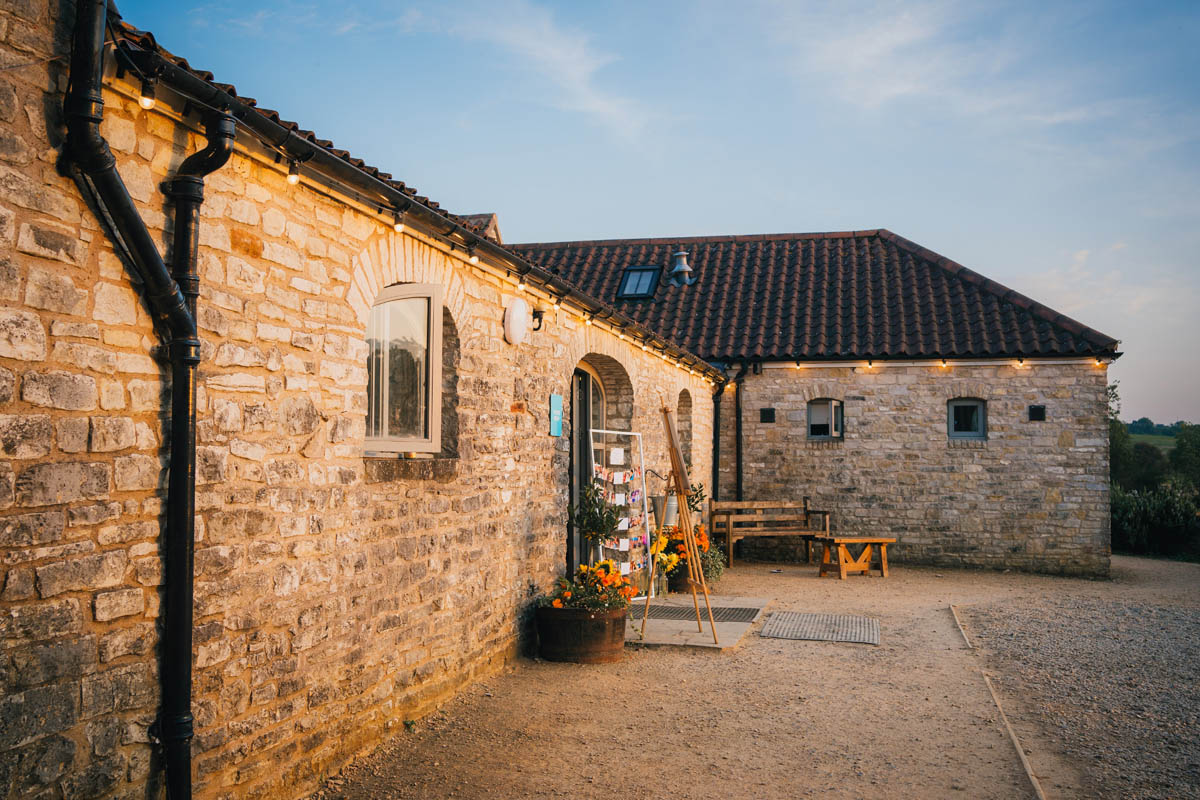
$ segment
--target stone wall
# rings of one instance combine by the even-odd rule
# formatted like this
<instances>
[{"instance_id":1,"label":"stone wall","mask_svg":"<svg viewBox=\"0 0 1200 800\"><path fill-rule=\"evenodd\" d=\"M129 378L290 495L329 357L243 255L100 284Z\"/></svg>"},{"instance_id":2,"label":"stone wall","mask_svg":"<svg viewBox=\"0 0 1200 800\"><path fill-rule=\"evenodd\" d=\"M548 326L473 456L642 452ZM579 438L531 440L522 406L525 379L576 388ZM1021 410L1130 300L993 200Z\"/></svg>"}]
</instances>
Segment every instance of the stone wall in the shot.
<instances>
[{"instance_id":1,"label":"stone wall","mask_svg":"<svg viewBox=\"0 0 1200 800\"><path fill-rule=\"evenodd\" d=\"M888 553L899 561L1016 569L1066 574L1107 575L1110 557L1106 370L1091 363L1041 364L1031 360L1024 367L1015 364L849 368L767 368L746 377L743 389L744 499L811 497L815 508L832 510L834 530L847 534L896 536L900 541ZM947 435L947 400L970 396L987 401L987 441L950 440ZM806 404L817 397L844 401L845 435L842 441L809 441L806 435ZM734 498L733 390L727 390L722 409L722 498ZM795 539L744 540L741 551L749 558L792 559L803 556L803 546ZM1029 405L1045 405L1045 422L1028 421ZM761 408L775 408L775 423L760 423Z\"/></svg>"},{"instance_id":2,"label":"stone wall","mask_svg":"<svg viewBox=\"0 0 1200 800\"><path fill-rule=\"evenodd\" d=\"M503 342L501 317L516 288L361 209L329 187L289 186L272 158L241 133L237 153L207 184L200 234L202 364L199 376L194 765L198 798L302 796L322 776L519 652L530 602L564 569L569 420L562 438L548 435L549 394L569 396L572 368L587 356L603 356L624 370L632 390L631 426L645 434L647 464L666 472L658 397L691 393L695 468L707 473L712 422L708 383L561 311L519 347ZM147 797L159 780L147 734L159 700L156 655L161 582L160 527L164 496L164 363L144 304L74 185L55 171L64 67L55 62L0 73L0 640L0 797ZM440 282L459 360L443 377L453 388L454 457L414 460L364 458L366 314L377 289L396 281ZM156 242L169 241L170 213L157 187L202 141L164 87L156 111L140 110L131 87L109 75L103 131ZM57 11L32 2L6 5L0 13L0 60L6 66L66 53Z\"/></svg>"}]
</instances>

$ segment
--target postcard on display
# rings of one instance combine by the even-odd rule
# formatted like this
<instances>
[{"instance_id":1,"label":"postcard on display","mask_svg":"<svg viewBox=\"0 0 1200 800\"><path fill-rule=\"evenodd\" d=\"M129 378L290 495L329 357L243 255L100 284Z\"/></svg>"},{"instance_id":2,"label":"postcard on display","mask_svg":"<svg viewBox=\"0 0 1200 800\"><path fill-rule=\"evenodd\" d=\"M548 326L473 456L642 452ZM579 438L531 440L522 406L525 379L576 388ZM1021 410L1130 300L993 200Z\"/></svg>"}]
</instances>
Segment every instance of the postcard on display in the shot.
<instances>
[{"instance_id":1,"label":"postcard on display","mask_svg":"<svg viewBox=\"0 0 1200 800\"><path fill-rule=\"evenodd\" d=\"M614 447L610 449L609 456L609 465L625 465L625 457L624 448L618 447Z\"/></svg>"}]
</instances>

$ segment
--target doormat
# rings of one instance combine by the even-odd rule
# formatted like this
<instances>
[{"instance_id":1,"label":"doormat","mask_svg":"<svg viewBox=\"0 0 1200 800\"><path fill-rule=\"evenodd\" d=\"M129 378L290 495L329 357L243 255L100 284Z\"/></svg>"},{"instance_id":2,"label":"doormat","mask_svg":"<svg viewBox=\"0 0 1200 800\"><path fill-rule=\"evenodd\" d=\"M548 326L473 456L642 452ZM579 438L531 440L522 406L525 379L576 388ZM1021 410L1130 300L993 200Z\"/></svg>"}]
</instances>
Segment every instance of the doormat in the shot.
<instances>
[{"instance_id":1,"label":"doormat","mask_svg":"<svg viewBox=\"0 0 1200 800\"><path fill-rule=\"evenodd\" d=\"M828 614L815 614L792 612L777 612L769 616L760 633L761 637L801 640L879 644L880 632L878 620L866 617Z\"/></svg>"},{"instance_id":2,"label":"doormat","mask_svg":"<svg viewBox=\"0 0 1200 800\"><path fill-rule=\"evenodd\" d=\"M695 620L696 616L695 608L691 606L656 605L652 603L649 610L648 618L654 620ZM753 622L761 609L752 607L747 608L737 607L712 607L714 622ZM641 619L644 608L635 603L631 610L631 617L636 621ZM707 612L702 602L700 608L700 616L704 623L708 623Z\"/></svg>"}]
</instances>

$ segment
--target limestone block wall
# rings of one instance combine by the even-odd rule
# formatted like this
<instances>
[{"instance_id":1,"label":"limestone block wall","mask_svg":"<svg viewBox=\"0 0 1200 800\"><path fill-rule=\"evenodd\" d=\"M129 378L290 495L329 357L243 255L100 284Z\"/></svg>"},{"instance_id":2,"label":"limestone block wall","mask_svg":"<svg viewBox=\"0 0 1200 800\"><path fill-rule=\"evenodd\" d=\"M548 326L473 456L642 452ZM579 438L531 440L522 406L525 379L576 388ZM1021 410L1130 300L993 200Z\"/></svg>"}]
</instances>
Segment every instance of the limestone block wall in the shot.
<instances>
[{"instance_id":1,"label":"limestone block wall","mask_svg":"<svg viewBox=\"0 0 1200 800\"><path fill-rule=\"evenodd\" d=\"M832 509L835 530L848 534L895 536L900 540L888 555L902 561L1088 575L1107 575L1110 557L1106 369L1089 362L1047 365L1029 360L1024 367L1008 361L982 366L926 366L858 368L768 368L746 377L743 390L744 497L750 499L811 496L815 508ZM987 401L987 441L950 440L947 435L947 401L957 397L976 397ZM819 397L844 401L845 436L843 441L809 441L806 435L806 402ZM722 411L722 498L734 498L733 391L726 391ZM801 543L787 539L745 540L745 556L789 560L803 555ZM1029 405L1045 405L1045 422L1028 421ZM760 423L761 408L775 408L775 423Z\"/></svg>"},{"instance_id":2,"label":"limestone block wall","mask_svg":"<svg viewBox=\"0 0 1200 800\"><path fill-rule=\"evenodd\" d=\"M702 475L710 470L711 388L706 381L560 311L519 347L502 341L503 310L517 289L339 197L333 187L289 186L269 156L240 134L238 150L227 166L208 179L200 233L202 363L199 382L194 765L198 798L303 796L317 779L517 653L530 603L565 567L569 418L562 438L548 435L549 394L569 395L572 369L589 354L606 355L625 369L632 389L632 427L645 433L647 464L666 471L658 398L692 397L693 461ZM154 797L160 781L146 730L157 713L162 516L167 457L163 452L166 376L156 335L137 291L72 181L56 172L63 66L53 61L0 73L0 797ZM429 460L365 459L365 316L378 288L397 281L440 282L456 347L453 453ZM104 131L152 236L166 249L171 216L157 187L202 141L164 88L152 113L138 108L132 87L109 76ZM33 1L0 8L0 63L16 65L66 53L71 13Z\"/></svg>"}]
</instances>

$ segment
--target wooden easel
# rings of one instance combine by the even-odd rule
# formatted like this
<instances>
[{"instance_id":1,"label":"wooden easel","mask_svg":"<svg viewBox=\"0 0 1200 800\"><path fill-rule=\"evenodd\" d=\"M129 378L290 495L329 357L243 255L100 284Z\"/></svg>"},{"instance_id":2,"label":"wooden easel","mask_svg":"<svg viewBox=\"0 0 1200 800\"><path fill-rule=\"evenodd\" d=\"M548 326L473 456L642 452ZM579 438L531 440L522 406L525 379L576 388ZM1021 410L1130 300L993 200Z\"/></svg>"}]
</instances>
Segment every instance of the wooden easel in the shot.
<instances>
[{"instance_id":1,"label":"wooden easel","mask_svg":"<svg viewBox=\"0 0 1200 800\"><path fill-rule=\"evenodd\" d=\"M714 644L719 644L708 591L700 558L700 551L696 541L687 501L690 490L690 483L671 409L663 402L662 411L672 468L668 479L677 498L678 510L678 526L685 544L690 587L699 631L703 630L696 589L698 584L703 593L713 636ZM640 638L644 639L650 603L650 592L647 591L640 634ZM657 563L657 554L652 553L649 585L652 587Z\"/></svg>"}]
</instances>

